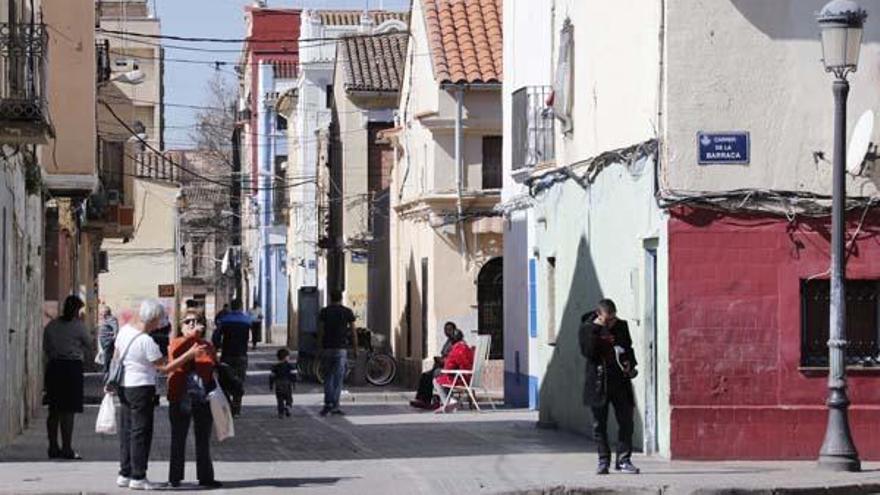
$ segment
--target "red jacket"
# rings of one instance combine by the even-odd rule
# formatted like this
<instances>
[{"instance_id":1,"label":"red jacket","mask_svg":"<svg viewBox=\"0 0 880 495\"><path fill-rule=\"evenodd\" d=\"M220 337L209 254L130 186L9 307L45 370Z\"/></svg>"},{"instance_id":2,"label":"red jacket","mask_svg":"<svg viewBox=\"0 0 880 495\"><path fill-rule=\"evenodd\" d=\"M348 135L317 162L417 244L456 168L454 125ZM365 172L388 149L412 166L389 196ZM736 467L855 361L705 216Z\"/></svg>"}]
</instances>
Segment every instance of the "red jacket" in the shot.
<instances>
[{"instance_id":1,"label":"red jacket","mask_svg":"<svg viewBox=\"0 0 880 495\"><path fill-rule=\"evenodd\" d=\"M452 348L444 361L443 370L472 370L474 362L474 349L469 346L463 341L458 341ZM442 374L437 377L438 384L445 387L451 387L455 376L451 374ZM469 381L471 377L468 374L464 374L465 380ZM456 385L461 385L460 379Z\"/></svg>"},{"instance_id":2,"label":"red jacket","mask_svg":"<svg viewBox=\"0 0 880 495\"><path fill-rule=\"evenodd\" d=\"M186 352L196 343L208 345L205 354L197 358L180 369L172 371L168 376L168 402L174 402L182 400L186 391L186 375L194 370L201 377L205 384L210 390L213 379L213 373L216 362L216 354L213 346L205 340L194 337L176 337L169 343L169 360L173 360Z\"/></svg>"}]
</instances>

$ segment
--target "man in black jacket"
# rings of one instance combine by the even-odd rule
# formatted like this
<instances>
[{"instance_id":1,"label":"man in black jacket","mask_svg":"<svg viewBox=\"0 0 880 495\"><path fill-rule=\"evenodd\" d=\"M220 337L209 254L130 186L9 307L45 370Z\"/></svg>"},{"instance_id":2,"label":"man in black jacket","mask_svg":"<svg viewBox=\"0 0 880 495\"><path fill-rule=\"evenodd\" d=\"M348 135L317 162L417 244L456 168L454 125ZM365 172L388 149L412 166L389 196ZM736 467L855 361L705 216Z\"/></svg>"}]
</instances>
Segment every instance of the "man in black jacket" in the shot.
<instances>
[{"instance_id":1,"label":"man in black jacket","mask_svg":"<svg viewBox=\"0 0 880 495\"><path fill-rule=\"evenodd\" d=\"M598 302L596 311L583 315L579 336L581 351L587 361L584 403L592 409L594 437L598 447L599 460L597 474L603 475L609 472L611 453L608 440L607 427L609 405L613 405L619 430L615 469L628 474L636 474L640 471L631 463L633 427L633 418L635 403L631 380L636 374L636 361L631 338L626 321L616 318L616 305L609 298Z\"/></svg>"}]
</instances>

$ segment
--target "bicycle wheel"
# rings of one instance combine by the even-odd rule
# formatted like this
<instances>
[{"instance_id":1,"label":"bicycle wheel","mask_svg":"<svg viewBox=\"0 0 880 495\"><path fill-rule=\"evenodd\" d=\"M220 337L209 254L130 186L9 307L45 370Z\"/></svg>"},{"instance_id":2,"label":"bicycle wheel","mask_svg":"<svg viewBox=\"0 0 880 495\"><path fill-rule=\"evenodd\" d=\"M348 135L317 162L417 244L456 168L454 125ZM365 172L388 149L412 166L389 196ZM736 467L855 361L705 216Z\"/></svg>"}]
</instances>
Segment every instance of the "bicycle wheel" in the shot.
<instances>
[{"instance_id":1,"label":"bicycle wheel","mask_svg":"<svg viewBox=\"0 0 880 495\"><path fill-rule=\"evenodd\" d=\"M384 353L373 353L369 358L366 364L366 380L371 384L375 386L384 386L393 382L397 372L397 365L396 361L391 355Z\"/></svg>"},{"instance_id":2,"label":"bicycle wheel","mask_svg":"<svg viewBox=\"0 0 880 495\"><path fill-rule=\"evenodd\" d=\"M319 358L315 358L313 362L312 367L312 371L315 381L319 384L324 384L324 373L323 360Z\"/></svg>"}]
</instances>

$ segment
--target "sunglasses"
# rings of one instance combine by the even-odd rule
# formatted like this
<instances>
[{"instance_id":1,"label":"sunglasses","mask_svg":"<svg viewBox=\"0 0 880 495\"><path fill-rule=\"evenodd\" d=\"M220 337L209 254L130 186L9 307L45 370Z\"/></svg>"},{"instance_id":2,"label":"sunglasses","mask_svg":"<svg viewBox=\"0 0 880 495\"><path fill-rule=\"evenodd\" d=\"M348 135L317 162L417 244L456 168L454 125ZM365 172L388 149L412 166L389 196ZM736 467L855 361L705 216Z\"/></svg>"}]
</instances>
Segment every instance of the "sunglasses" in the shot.
<instances>
[{"instance_id":1,"label":"sunglasses","mask_svg":"<svg viewBox=\"0 0 880 495\"><path fill-rule=\"evenodd\" d=\"M197 319L188 318L190 319L185 319L183 320L183 324L188 325L193 325L199 322L198 321Z\"/></svg>"}]
</instances>

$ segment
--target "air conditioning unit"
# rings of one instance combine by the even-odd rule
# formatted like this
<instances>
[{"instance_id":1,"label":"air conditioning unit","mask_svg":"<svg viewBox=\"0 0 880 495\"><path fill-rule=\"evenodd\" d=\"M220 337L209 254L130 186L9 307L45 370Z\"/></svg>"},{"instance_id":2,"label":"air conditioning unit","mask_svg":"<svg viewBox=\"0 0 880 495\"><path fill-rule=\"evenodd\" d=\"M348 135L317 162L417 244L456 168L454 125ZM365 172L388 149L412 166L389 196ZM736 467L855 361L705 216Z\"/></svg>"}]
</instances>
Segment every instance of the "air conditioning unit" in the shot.
<instances>
[{"instance_id":1,"label":"air conditioning unit","mask_svg":"<svg viewBox=\"0 0 880 495\"><path fill-rule=\"evenodd\" d=\"M114 189L112 190L106 190L106 198L107 204L112 205L118 205L121 201L121 196L120 191Z\"/></svg>"}]
</instances>

